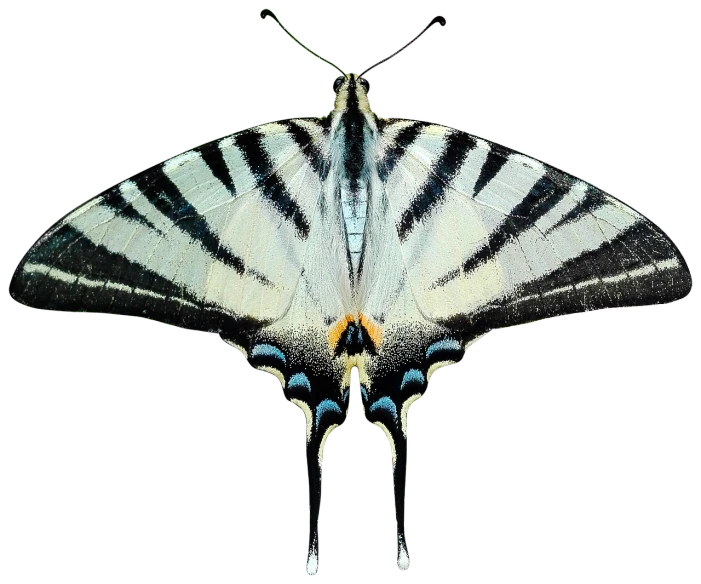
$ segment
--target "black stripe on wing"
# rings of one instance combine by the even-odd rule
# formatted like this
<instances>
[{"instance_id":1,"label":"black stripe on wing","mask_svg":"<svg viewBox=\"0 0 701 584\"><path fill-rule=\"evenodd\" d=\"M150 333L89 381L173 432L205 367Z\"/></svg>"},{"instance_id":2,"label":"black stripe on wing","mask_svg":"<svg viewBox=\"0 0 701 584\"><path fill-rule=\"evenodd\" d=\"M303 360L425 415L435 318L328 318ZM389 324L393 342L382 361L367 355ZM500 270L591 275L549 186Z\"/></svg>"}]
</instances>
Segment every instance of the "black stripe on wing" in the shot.
<instances>
[{"instance_id":1,"label":"black stripe on wing","mask_svg":"<svg viewBox=\"0 0 701 584\"><path fill-rule=\"evenodd\" d=\"M17 268L10 286L10 293L15 300L32 307L55 310L117 313L144 317L187 328L212 332L228 331L238 334L243 330L251 330L263 324L249 318L243 319L223 311L217 306L205 303L187 290L143 266L92 242L78 230L68 224L64 224L38 241Z\"/></svg>"},{"instance_id":2,"label":"black stripe on wing","mask_svg":"<svg viewBox=\"0 0 701 584\"><path fill-rule=\"evenodd\" d=\"M446 322L446 326L483 333L491 329L520 324L554 316L605 308L666 303L682 298L691 290L691 277L683 257L671 241L648 220L640 220L597 248L562 263L558 268L539 278L526 282L500 300L493 302L471 315L458 315Z\"/></svg>"},{"instance_id":3,"label":"black stripe on wing","mask_svg":"<svg viewBox=\"0 0 701 584\"><path fill-rule=\"evenodd\" d=\"M400 240L404 241L418 223L445 199L445 194L451 181L460 170L468 152L477 144L471 136L455 132L447 135L445 139L445 147L442 154L432 167L428 177L418 193L406 209L402 213L397 228Z\"/></svg>"},{"instance_id":4,"label":"black stripe on wing","mask_svg":"<svg viewBox=\"0 0 701 584\"><path fill-rule=\"evenodd\" d=\"M192 239L196 241L213 257L233 268L237 273L242 274L246 271L243 260L222 244L218 236L211 228L207 221L183 195L179 189L165 173L161 164L136 176L131 179L141 192L157 210L173 223L173 226L188 234Z\"/></svg>"},{"instance_id":5,"label":"black stripe on wing","mask_svg":"<svg viewBox=\"0 0 701 584\"><path fill-rule=\"evenodd\" d=\"M474 187L473 197L479 194L483 189L499 172L506 162L511 151L507 148L490 142L490 149L482 166L478 177Z\"/></svg>"},{"instance_id":6,"label":"black stripe on wing","mask_svg":"<svg viewBox=\"0 0 701 584\"><path fill-rule=\"evenodd\" d=\"M288 190L283 180L277 175L263 143L264 136L261 132L254 130L249 130L234 136L234 142L242 153L252 173L258 181L258 186L261 190L263 198L283 217L292 224L300 237L304 239L308 237L310 227L308 219Z\"/></svg>"},{"instance_id":7,"label":"black stripe on wing","mask_svg":"<svg viewBox=\"0 0 701 584\"><path fill-rule=\"evenodd\" d=\"M378 162L378 171L379 177L384 183L404 154L407 148L413 144L420 135L424 127L428 125L424 122L417 121L403 128L398 132L391 145L384 154L383 158ZM380 129L385 126L388 124L383 124Z\"/></svg>"},{"instance_id":8,"label":"black stripe on wing","mask_svg":"<svg viewBox=\"0 0 701 584\"><path fill-rule=\"evenodd\" d=\"M133 205L124 198L121 192L120 185L118 185L105 192L102 196L102 204L109 208L116 214L118 214L128 220L145 226L163 235L163 232L156 227L150 220L134 208Z\"/></svg>"},{"instance_id":9,"label":"black stripe on wing","mask_svg":"<svg viewBox=\"0 0 701 584\"><path fill-rule=\"evenodd\" d=\"M506 218L495 230L491 232L486 243L465 260L462 269L464 273L469 273L485 262L495 257L506 244L534 225L536 221L547 213L565 197L574 183L575 179L568 175L547 167L545 175L538 180L520 202L511 210Z\"/></svg>"},{"instance_id":10,"label":"black stripe on wing","mask_svg":"<svg viewBox=\"0 0 701 584\"><path fill-rule=\"evenodd\" d=\"M12 283L11 292L18 300L36 308L51 310L89 310L97 312L109 312L113 304L126 310L127 315L140 315L145 301L145 295L132 295L130 290L119 291L104 284L108 282L121 285L130 289L137 288L173 299L174 303L179 299L198 304L197 298L169 280L137 263L131 261L124 255L112 252L102 245L95 245L77 229L65 223L57 229L48 232L28 250L17 269ZM75 281L69 283L45 273L38 273L32 270L36 266L46 267L69 275L87 279L90 283L100 282L101 286L81 285ZM177 309L174 304L168 312L175 313Z\"/></svg>"},{"instance_id":11,"label":"black stripe on wing","mask_svg":"<svg viewBox=\"0 0 701 584\"><path fill-rule=\"evenodd\" d=\"M317 174L321 182L326 181L330 167L329 162L326 158L321 150L314 142L313 136L308 130L293 120L289 120L284 122L280 122L288 131L295 142L303 153L307 161L312 167Z\"/></svg>"},{"instance_id":12,"label":"black stripe on wing","mask_svg":"<svg viewBox=\"0 0 701 584\"><path fill-rule=\"evenodd\" d=\"M219 141L215 141L206 144L195 149L199 154L215 178L217 178L227 189L232 197L236 197L236 190L234 182L219 145Z\"/></svg>"},{"instance_id":13,"label":"black stripe on wing","mask_svg":"<svg viewBox=\"0 0 701 584\"><path fill-rule=\"evenodd\" d=\"M544 231L544 236L575 220L602 207L606 204L606 195L599 189L591 185L587 185L584 197L569 211L564 215L554 224Z\"/></svg>"}]
</instances>

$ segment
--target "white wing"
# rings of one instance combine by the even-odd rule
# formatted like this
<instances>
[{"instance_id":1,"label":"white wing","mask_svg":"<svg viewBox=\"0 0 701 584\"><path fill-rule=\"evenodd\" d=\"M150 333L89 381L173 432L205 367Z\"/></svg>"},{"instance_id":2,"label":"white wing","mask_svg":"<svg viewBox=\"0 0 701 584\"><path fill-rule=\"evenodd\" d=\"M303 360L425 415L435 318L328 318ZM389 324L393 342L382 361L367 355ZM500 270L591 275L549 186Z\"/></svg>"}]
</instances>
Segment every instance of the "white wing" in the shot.
<instances>
[{"instance_id":1,"label":"white wing","mask_svg":"<svg viewBox=\"0 0 701 584\"><path fill-rule=\"evenodd\" d=\"M307 421L307 456L310 486L310 517L309 572L316 571L318 552L316 527L321 489L321 453L328 433L345 419L349 381L343 366L345 358L330 347L329 325L336 323L337 338L346 334L343 316L353 310L343 228L333 176L329 176L328 118L288 120L256 127L191 150L124 181L78 208L52 227L29 251L14 274L10 292L17 301L39 308L105 312L138 315L189 328L216 332L243 351L252 365L279 377L287 398L304 410Z\"/></svg>"},{"instance_id":2,"label":"white wing","mask_svg":"<svg viewBox=\"0 0 701 584\"><path fill-rule=\"evenodd\" d=\"M11 295L22 303L46 309L110 312L143 316L190 328L220 332L278 320L288 310L302 273L311 225L324 180L325 129L318 120L300 119L263 125L218 140L184 153L139 174L102 193L62 219L37 241L20 264L11 283Z\"/></svg>"},{"instance_id":3,"label":"white wing","mask_svg":"<svg viewBox=\"0 0 701 584\"><path fill-rule=\"evenodd\" d=\"M405 120L388 120L384 126L380 174L389 201L409 284L419 310L428 319L467 331L479 332L562 314L600 308L667 302L686 296L692 283L684 259L666 235L642 215L595 187L529 157L471 135L441 126Z\"/></svg>"},{"instance_id":4,"label":"white wing","mask_svg":"<svg viewBox=\"0 0 701 584\"><path fill-rule=\"evenodd\" d=\"M375 154L377 165L371 177L364 252L358 290L364 334L373 338L362 362L361 383L366 418L383 429L391 442L400 568L409 564L404 533L404 503L407 451L407 418L409 406L424 394L434 369L461 360L465 347L489 330L562 314L598 308L672 301L688 293L691 282L687 267L674 245L657 227L633 210L594 187L538 161L467 134L440 126L405 120L378 120L379 140Z\"/></svg>"}]
</instances>

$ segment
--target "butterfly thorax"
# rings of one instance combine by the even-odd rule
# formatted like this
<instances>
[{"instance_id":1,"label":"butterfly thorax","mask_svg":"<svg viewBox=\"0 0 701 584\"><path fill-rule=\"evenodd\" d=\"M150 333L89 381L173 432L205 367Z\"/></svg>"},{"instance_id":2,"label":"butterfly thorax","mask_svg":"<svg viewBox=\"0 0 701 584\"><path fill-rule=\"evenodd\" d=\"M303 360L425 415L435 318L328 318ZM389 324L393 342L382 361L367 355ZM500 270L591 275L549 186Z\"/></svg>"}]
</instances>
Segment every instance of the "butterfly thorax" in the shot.
<instances>
[{"instance_id":1,"label":"butterfly thorax","mask_svg":"<svg viewBox=\"0 0 701 584\"><path fill-rule=\"evenodd\" d=\"M334 110L331 115L331 165L339 208L345 229L347 248L347 256L350 270L356 281L362 269L362 260L364 245L368 204L371 193L370 188L377 134L376 118L370 109L365 89L357 80L357 76L351 74L338 90Z\"/></svg>"}]
</instances>

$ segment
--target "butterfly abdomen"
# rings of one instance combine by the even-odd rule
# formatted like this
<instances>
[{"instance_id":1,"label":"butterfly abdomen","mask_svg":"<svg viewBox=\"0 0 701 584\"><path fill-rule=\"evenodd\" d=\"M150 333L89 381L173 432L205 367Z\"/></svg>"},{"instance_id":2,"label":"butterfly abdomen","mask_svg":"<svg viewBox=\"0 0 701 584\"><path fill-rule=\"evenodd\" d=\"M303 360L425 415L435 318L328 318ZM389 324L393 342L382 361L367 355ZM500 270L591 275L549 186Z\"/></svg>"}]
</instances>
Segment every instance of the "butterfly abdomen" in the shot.
<instances>
[{"instance_id":1,"label":"butterfly abdomen","mask_svg":"<svg viewBox=\"0 0 701 584\"><path fill-rule=\"evenodd\" d=\"M347 314L331 326L328 333L329 345L335 356L346 354L350 356L362 353L364 350L371 354L376 354L382 341L383 332L381 326L370 317L363 314L356 315Z\"/></svg>"},{"instance_id":2,"label":"butterfly abdomen","mask_svg":"<svg viewBox=\"0 0 701 584\"><path fill-rule=\"evenodd\" d=\"M346 234L348 251L353 272L357 276L359 271L363 245L367 212L368 194L368 188L364 187L355 191L350 191L342 187L340 193L342 211Z\"/></svg>"}]
</instances>

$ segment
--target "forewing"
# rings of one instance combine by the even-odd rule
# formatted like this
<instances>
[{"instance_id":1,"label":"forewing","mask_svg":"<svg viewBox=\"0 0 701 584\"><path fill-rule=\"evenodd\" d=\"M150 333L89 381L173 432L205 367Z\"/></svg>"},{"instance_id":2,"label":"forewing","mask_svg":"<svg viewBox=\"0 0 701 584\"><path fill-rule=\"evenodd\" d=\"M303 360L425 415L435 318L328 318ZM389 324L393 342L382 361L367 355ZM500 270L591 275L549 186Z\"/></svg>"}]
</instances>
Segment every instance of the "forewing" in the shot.
<instances>
[{"instance_id":1,"label":"forewing","mask_svg":"<svg viewBox=\"0 0 701 584\"><path fill-rule=\"evenodd\" d=\"M389 199L409 282L419 309L426 318L466 330L484 331L552 316L600 308L669 302L687 295L692 281L684 260L670 239L654 224L629 207L595 187L539 161L471 135L441 126L403 120L388 120L384 125L379 172Z\"/></svg>"},{"instance_id":2,"label":"forewing","mask_svg":"<svg viewBox=\"0 0 701 584\"><path fill-rule=\"evenodd\" d=\"M198 147L142 172L95 197L59 221L37 241L18 266L9 290L15 299L25 304L44 309L105 312L143 316L188 328L220 332L260 324L270 324L284 315L292 300L301 272L314 209L322 191L326 132L318 120L302 119L279 122L256 127Z\"/></svg>"}]
</instances>

